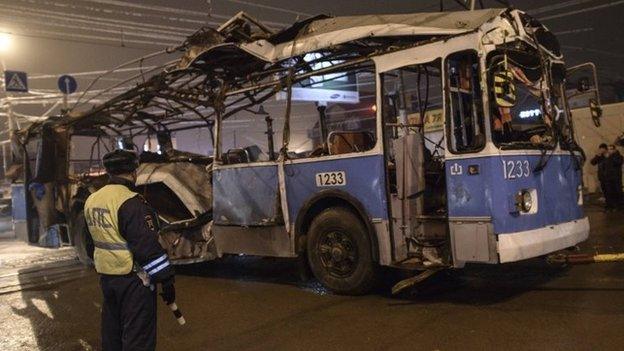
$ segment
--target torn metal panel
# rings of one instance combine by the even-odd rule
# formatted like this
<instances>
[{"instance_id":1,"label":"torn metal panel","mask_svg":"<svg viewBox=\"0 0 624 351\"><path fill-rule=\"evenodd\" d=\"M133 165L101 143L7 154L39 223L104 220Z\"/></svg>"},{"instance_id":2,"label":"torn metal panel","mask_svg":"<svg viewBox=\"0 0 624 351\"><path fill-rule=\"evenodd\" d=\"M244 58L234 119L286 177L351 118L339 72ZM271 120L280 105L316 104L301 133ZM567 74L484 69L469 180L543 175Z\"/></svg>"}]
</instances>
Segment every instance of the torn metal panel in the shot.
<instances>
[{"instance_id":1,"label":"torn metal panel","mask_svg":"<svg viewBox=\"0 0 624 351\"><path fill-rule=\"evenodd\" d=\"M183 231L171 231L161 232L159 236L159 241L174 264L187 264L211 260L217 258L217 252L212 231L212 220L206 224L202 226Z\"/></svg>"},{"instance_id":2,"label":"torn metal panel","mask_svg":"<svg viewBox=\"0 0 624 351\"><path fill-rule=\"evenodd\" d=\"M86 132L90 130L101 130L110 134L126 134L155 133L160 130L175 130L190 122L204 122L206 127L212 128L216 110L221 112L224 120L234 112L264 101L283 89L288 70L294 71L293 84L314 74L312 67L324 62L336 69L336 61L346 65L390 52L411 47L422 42L441 39L475 30L502 13L502 8L473 11L334 17L319 16L299 22L276 34L246 13L239 13L218 29L203 27L188 38L177 50L184 51L180 58L169 62L164 70L133 88L88 111L74 111L53 121L58 126L71 127L72 132ZM305 59L305 55L311 52L322 53L322 57L311 61ZM241 94L235 99L226 99L234 94Z\"/></svg>"},{"instance_id":3,"label":"torn metal panel","mask_svg":"<svg viewBox=\"0 0 624 351\"><path fill-rule=\"evenodd\" d=\"M322 19L310 23L300 31L294 40L273 45L266 41L258 41L241 45L242 49L254 53L268 61L274 62L305 53L333 47L337 45L370 37L427 36L444 36L460 34L473 30L500 14L505 9L488 9L487 10L432 13L419 13L411 14L350 16Z\"/></svg>"},{"instance_id":4,"label":"torn metal panel","mask_svg":"<svg viewBox=\"0 0 624 351\"><path fill-rule=\"evenodd\" d=\"M278 178L277 165L236 168L229 168L214 170L214 216L215 224L250 226L262 226L278 224L282 223L281 213L278 209L277 201L278 197Z\"/></svg>"},{"instance_id":5,"label":"torn metal panel","mask_svg":"<svg viewBox=\"0 0 624 351\"><path fill-rule=\"evenodd\" d=\"M191 214L195 215L204 213L212 210L212 189L210 177L204 166L189 163L179 162L174 163L151 163L141 164L137 172L137 186L141 187L149 184L162 183L172 190L186 207Z\"/></svg>"},{"instance_id":6,"label":"torn metal panel","mask_svg":"<svg viewBox=\"0 0 624 351\"><path fill-rule=\"evenodd\" d=\"M219 256L226 254L237 254L242 253L250 255L281 257L295 257L296 254L291 245L291 241L283 226L248 227L232 226L214 225L213 231Z\"/></svg>"},{"instance_id":7,"label":"torn metal panel","mask_svg":"<svg viewBox=\"0 0 624 351\"><path fill-rule=\"evenodd\" d=\"M210 175L206 170L204 166L186 162L175 162L171 163L142 163L137 171L137 187L142 190L143 194L165 222L161 226L159 240L174 264L185 264L209 260L216 258L216 250L211 230L212 224L212 189ZM164 190L171 190L167 193L163 193ZM155 188L154 185L163 185Z\"/></svg>"},{"instance_id":8,"label":"torn metal panel","mask_svg":"<svg viewBox=\"0 0 624 351\"><path fill-rule=\"evenodd\" d=\"M292 26L299 29L295 35L289 33L287 41L279 41L281 34L277 33L278 40L264 39L237 44L240 49L267 62L275 62L306 53L332 47L341 44L370 37L423 36L444 36L460 34L473 30L500 14L505 9L486 9L486 10L431 13L400 14L394 15L370 15L321 18L301 26ZM213 50L219 50L220 46L212 46L196 56L202 56Z\"/></svg>"}]
</instances>

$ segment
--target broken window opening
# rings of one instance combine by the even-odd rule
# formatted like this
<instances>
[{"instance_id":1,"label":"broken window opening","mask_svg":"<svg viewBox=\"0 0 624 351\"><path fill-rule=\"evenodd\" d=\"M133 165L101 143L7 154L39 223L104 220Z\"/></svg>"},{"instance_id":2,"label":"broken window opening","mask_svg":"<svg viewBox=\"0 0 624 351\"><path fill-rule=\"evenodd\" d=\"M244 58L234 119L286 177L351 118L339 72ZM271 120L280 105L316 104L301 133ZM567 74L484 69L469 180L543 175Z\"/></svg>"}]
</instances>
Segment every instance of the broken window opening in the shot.
<instances>
[{"instance_id":1,"label":"broken window opening","mask_svg":"<svg viewBox=\"0 0 624 351\"><path fill-rule=\"evenodd\" d=\"M453 153L460 153L477 152L485 146L486 141L480 76L479 57L475 51L466 51L449 55L445 61L447 92L447 105L448 133L449 145Z\"/></svg>"},{"instance_id":2,"label":"broken window opening","mask_svg":"<svg viewBox=\"0 0 624 351\"><path fill-rule=\"evenodd\" d=\"M552 132L551 99L543 93L547 85L545 75L539 55L535 52L527 52L516 50L489 53L488 62L490 70L488 75L489 85L494 84L494 75L502 71L507 71L511 73L515 102L511 107L498 106L495 99L491 99L490 111L492 116L491 120L492 138L494 144L502 148L553 148L555 141ZM552 102L557 104L557 100Z\"/></svg>"},{"instance_id":3,"label":"broken window opening","mask_svg":"<svg viewBox=\"0 0 624 351\"><path fill-rule=\"evenodd\" d=\"M376 147L376 85L374 73L374 67L370 61L350 67L327 71L319 75L313 75L293 85L290 137L290 158L301 158L364 152ZM330 62L335 65L343 63L339 60ZM324 68L330 67L327 63L323 63Z\"/></svg>"},{"instance_id":4,"label":"broken window opening","mask_svg":"<svg viewBox=\"0 0 624 351\"><path fill-rule=\"evenodd\" d=\"M444 129L443 98L441 67L441 58L430 62L402 67L381 74L383 101L382 112L384 127L384 138L386 154L386 164L388 175L390 193L398 196L397 160L404 160L406 156L413 167L418 163L418 158L422 157L424 172L424 186L422 215L444 215L446 211L446 187L444 167ZM395 155L396 143L402 143L405 135L418 133L423 135L423 154L418 156L415 150L410 149L403 155ZM423 113L425 118L420 118Z\"/></svg>"}]
</instances>

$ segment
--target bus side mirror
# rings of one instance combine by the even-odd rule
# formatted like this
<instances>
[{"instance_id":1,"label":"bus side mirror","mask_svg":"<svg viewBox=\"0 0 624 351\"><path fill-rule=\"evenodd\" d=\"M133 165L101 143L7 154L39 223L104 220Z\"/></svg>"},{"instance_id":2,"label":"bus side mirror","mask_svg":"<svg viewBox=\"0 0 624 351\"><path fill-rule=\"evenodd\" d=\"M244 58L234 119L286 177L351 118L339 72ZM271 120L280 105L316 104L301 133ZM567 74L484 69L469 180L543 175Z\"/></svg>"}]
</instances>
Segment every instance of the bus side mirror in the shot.
<instances>
[{"instance_id":1,"label":"bus side mirror","mask_svg":"<svg viewBox=\"0 0 624 351\"><path fill-rule=\"evenodd\" d=\"M589 108L591 117L594 124L598 128L601 124L602 110L600 100L596 68L593 63L585 63L567 69L566 74L565 92L570 109L581 108Z\"/></svg>"},{"instance_id":2,"label":"bus side mirror","mask_svg":"<svg viewBox=\"0 0 624 351\"><path fill-rule=\"evenodd\" d=\"M517 100L516 95L516 88L514 82L513 73L508 70L502 70L494 73L494 84L495 102L499 107L510 108L516 105Z\"/></svg>"}]
</instances>

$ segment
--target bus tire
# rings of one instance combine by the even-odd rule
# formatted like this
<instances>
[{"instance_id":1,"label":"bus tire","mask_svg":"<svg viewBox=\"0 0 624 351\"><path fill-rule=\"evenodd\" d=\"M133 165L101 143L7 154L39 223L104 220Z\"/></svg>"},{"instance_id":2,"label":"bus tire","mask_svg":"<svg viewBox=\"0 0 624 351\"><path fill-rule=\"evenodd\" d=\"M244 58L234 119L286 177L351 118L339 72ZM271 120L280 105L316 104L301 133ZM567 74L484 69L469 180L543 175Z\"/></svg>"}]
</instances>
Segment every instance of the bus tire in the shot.
<instances>
[{"instance_id":1,"label":"bus tire","mask_svg":"<svg viewBox=\"0 0 624 351\"><path fill-rule=\"evenodd\" d=\"M345 208L339 207L334 207L325 210L314 218L308 232L308 239L306 245L309 265L315 277L327 288L337 294L352 295L359 295L367 293L374 285L376 281L376 265L373 259L370 240L365 226L357 215Z\"/></svg>"},{"instance_id":2,"label":"bus tire","mask_svg":"<svg viewBox=\"0 0 624 351\"><path fill-rule=\"evenodd\" d=\"M70 231L73 245L77 255L80 262L88 266L92 266L93 262L92 258L88 255L88 250L89 252L87 236L90 235L87 228L86 223L84 216L84 212L80 211L72 216L72 219L70 227Z\"/></svg>"}]
</instances>

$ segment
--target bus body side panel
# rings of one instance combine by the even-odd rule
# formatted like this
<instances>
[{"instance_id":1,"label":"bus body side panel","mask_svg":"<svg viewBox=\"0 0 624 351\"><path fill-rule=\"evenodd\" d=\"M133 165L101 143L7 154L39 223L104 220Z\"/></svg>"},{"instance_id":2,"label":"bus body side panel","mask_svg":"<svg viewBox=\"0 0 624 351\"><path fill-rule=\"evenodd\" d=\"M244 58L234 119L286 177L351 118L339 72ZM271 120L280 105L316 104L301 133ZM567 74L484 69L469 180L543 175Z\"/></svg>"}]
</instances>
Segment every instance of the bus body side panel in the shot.
<instances>
[{"instance_id":1,"label":"bus body side panel","mask_svg":"<svg viewBox=\"0 0 624 351\"><path fill-rule=\"evenodd\" d=\"M285 177L290 219L294 222L299 211L307 200L324 189L338 189L346 192L358 200L364 207L371 219L388 219L387 204L385 193L385 176L383 158L383 155L344 158L301 163L285 164ZM345 172L345 185L335 186L317 186L317 174L329 172Z\"/></svg>"},{"instance_id":2,"label":"bus body side panel","mask_svg":"<svg viewBox=\"0 0 624 351\"><path fill-rule=\"evenodd\" d=\"M577 189L581 182L581 173L571 155L547 155L543 158L549 161L542 171L536 172L535 168L540 161L540 155L501 155L463 159L451 159L446 162L449 219L460 218L491 218L493 234L498 236L498 251L501 262L528 258L544 254L574 245L586 238L588 233L582 208L578 202ZM516 210L516 194L524 189L532 193L533 205L529 213L522 213ZM568 233L563 232L563 225Z\"/></svg>"},{"instance_id":3,"label":"bus body side panel","mask_svg":"<svg viewBox=\"0 0 624 351\"><path fill-rule=\"evenodd\" d=\"M216 168L213 175L214 209L214 218L213 233L218 255L229 254L245 254L263 256L286 257L296 257L291 238L285 228L278 202L278 173L276 164L255 165L244 164L239 167Z\"/></svg>"},{"instance_id":4,"label":"bus body side panel","mask_svg":"<svg viewBox=\"0 0 624 351\"><path fill-rule=\"evenodd\" d=\"M272 224L279 215L277 209L278 177L276 164L265 166L250 166L234 168L215 169L213 175L214 223L220 225L230 225L253 226Z\"/></svg>"},{"instance_id":5,"label":"bus body side panel","mask_svg":"<svg viewBox=\"0 0 624 351\"><path fill-rule=\"evenodd\" d=\"M564 155L544 156L549 159L547 166L540 172L533 172L541 157L534 155L528 156L495 156L456 160L448 160L446 164L449 211L449 217L491 217L495 233L500 234L523 231L575 220L583 217L582 207L578 205L577 188L580 183L580 170L576 170L571 157ZM536 213L520 214L514 210L515 196L520 190L536 190L537 198L533 200L537 209ZM478 174L470 175L470 169L478 168Z\"/></svg>"},{"instance_id":6,"label":"bus body side panel","mask_svg":"<svg viewBox=\"0 0 624 351\"><path fill-rule=\"evenodd\" d=\"M384 160L382 155L369 155L368 156L337 158L325 160L321 159L308 162L285 163L285 181L290 220L292 224L296 223L300 210L309 200L322 191L329 189L339 190L348 194L359 202L366 212L375 229L379 247L380 264L390 264L390 253L391 249L388 226L388 207L386 198ZM329 185L318 186L317 179L319 173L344 172L345 184L333 186Z\"/></svg>"}]
</instances>

